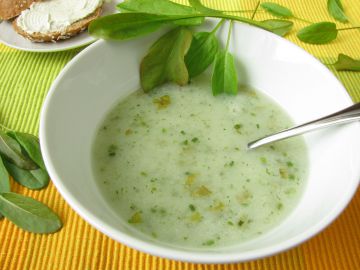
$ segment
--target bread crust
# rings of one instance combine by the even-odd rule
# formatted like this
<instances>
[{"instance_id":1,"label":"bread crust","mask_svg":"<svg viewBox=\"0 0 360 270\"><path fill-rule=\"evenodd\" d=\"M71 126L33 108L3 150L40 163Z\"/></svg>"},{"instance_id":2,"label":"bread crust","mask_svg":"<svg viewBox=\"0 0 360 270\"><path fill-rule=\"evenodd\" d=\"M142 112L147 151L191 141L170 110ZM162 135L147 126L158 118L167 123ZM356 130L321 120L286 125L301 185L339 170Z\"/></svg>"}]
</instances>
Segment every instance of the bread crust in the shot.
<instances>
[{"instance_id":1,"label":"bread crust","mask_svg":"<svg viewBox=\"0 0 360 270\"><path fill-rule=\"evenodd\" d=\"M13 26L16 32L26 38L34 42L56 42L60 40L64 40L76 35L83 31L87 29L88 25L94 20L100 16L102 11L102 7L98 7L93 13L86 17L74 23L67 27L64 31L60 32L50 32L45 34L43 33L34 33L30 34L24 31L17 23L17 19L13 21Z\"/></svg>"},{"instance_id":2,"label":"bread crust","mask_svg":"<svg viewBox=\"0 0 360 270\"><path fill-rule=\"evenodd\" d=\"M5 20L9 20L17 16L24 10L29 8L32 3L42 1L40 0L0 0L0 19Z\"/></svg>"}]
</instances>

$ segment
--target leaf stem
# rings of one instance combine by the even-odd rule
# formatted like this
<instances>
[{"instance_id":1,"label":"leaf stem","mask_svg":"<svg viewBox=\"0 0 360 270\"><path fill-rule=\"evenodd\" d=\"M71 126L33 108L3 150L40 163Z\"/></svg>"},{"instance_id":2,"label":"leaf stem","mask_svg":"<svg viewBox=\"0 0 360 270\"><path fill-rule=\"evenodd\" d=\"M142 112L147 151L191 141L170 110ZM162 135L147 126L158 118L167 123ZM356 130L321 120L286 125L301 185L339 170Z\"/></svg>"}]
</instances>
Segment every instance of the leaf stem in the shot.
<instances>
[{"instance_id":1,"label":"leaf stem","mask_svg":"<svg viewBox=\"0 0 360 270\"><path fill-rule=\"evenodd\" d=\"M0 129L2 129L6 131L13 131L13 130L7 127L2 124L0 124Z\"/></svg>"},{"instance_id":2,"label":"leaf stem","mask_svg":"<svg viewBox=\"0 0 360 270\"><path fill-rule=\"evenodd\" d=\"M255 15L258 10L260 3L260 1L258 1L255 9L253 13L252 14L251 19L253 20L255 16Z\"/></svg>"},{"instance_id":3,"label":"leaf stem","mask_svg":"<svg viewBox=\"0 0 360 270\"><path fill-rule=\"evenodd\" d=\"M214 29L209 33L214 34L217 32L217 31L225 21L225 19L221 19L217 24Z\"/></svg>"},{"instance_id":4,"label":"leaf stem","mask_svg":"<svg viewBox=\"0 0 360 270\"><path fill-rule=\"evenodd\" d=\"M228 15L224 14L219 14L215 15L211 14L203 14L205 15L197 16L195 17L208 17L223 18L237 21L250 24L251 25L259 27L266 30L271 31L272 29L264 24L258 21L249 19L244 17ZM193 16L188 16L191 17Z\"/></svg>"},{"instance_id":5,"label":"leaf stem","mask_svg":"<svg viewBox=\"0 0 360 270\"><path fill-rule=\"evenodd\" d=\"M295 19L309 24L313 24L314 23L305 19L294 16L291 16Z\"/></svg>"},{"instance_id":6,"label":"leaf stem","mask_svg":"<svg viewBox=\"0 0 360 270\"><path fill-rule=\"evenodd\" d=\"M213 18L224 18L224 19L236 21L259 27L268 31L272 31L272 28L266 25L260 21L253 20L245 17L225 14L219 13L220 14L204 13L205 14L201 14L183 15L178 17L178 18L172 20L179 20L189 18L187 19L194 18L202 17L204 18L208 17ZM112 16L114 15L110 15L108 16Z\"/></svg>"},{"instance_id":7,"label":"leaf stem","mask_svg":"<svg viewBox=\"0 0 360 270\"><path fill-rule=\"evenodd\" d=\"M268 31L272 31L272 28L265 24L260 21L253 20L245 17L225 14L220 13L218 14L208 13L204 13L202 14L180 15L176 15L166 16L166 22L167 21L174 21L186 19L197 18L207 18L205 17L214 18L222 18L224 19L236 21L259 27ZM165 16L161 16L160 15L158 19L153 19L152 22L156 22L158 21L163 22L165 17ZM128 14L126 13L116 13L118 14L109 15L101 18L101 19L112 16L118 16L124 14ZM141 14L143 13L139 13L137 14Z\"/></svg>"},{"instance_id":8,"label":"leaf stem","mask_svg":"<svg viewBox=\"0 0 360 270\"><path fill-rule=\"evenodd\" d=\"M272 28L266 25L260 21L253 20L245 17L225 14L219 13L220 14L205 13L203 14L182 15L179 15L167 16L168 21L173 21L185 19L197 18L201 17L204 18L208 17L213 18L221 18L229 20L232 20L240 22L259 27L268 31L272 31ZM161 16L161 19L159 20L154 19L153 22L160 21L164 21L164 16ZM124 14L125 13L117 13L119 14L108 15L108 16L112 16ZM106 16L102 18L106 18L107 16Z\"/></svg>"},{"instance_id":9,"label":"leaf stem","mask_svg":"<svg viewBox=\"0 0 360 270\"><path fill-rule=\"evenodd\" d=\"M243 13L254 12L254 10L220 10L221 12L236 13ZM261 10L257 11L260 12L264 12Z\"/></svg>"},{"instance_id":10,"label":"leaf stem","mask_svg":"<svg viewBox=\"0 0 360 270\"><path fill-rule=\"evenodd\" d=\"M233 20L230 21L230 22L228 34L226 45L225 51L226 50L227 52L229 47L231 35L233 24Z\"/></svg>"},{"instance_id":11,"label":"leaf stem","mask_svg":"<svg viewBox=\"0 0 360 270\"><path fill-rule=\"evenodd\" d=\"M355 27L341 28L336 29L339 31L346 30L359 29L360 27L360 26L355 26Z\"/></svg>"}]
</instances>

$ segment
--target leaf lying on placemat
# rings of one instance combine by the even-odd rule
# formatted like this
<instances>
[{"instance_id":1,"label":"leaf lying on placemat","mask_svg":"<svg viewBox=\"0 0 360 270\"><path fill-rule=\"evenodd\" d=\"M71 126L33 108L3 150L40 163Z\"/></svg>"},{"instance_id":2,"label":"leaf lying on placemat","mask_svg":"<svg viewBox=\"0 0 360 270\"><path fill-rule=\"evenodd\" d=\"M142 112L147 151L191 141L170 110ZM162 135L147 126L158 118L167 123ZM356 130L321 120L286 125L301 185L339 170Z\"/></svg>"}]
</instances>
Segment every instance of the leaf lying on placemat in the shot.
<instances>
[{"instance_id":1,"label":"leaf lying on placemat","mask_svg":"<svg viewBox=\"0 0 360 270\"><path fill-rule=\"evenodd\" d=\"M9 173L8 173L1 157L0 158L0 193L3 192L9 192L10 190Z\"/></svg>"},{"instance_id":2,"label":"leaf lying on placemat","mask_svg":"<svg viewBox=\"0 0 360 270\"><path fill-rule=\"evenodd\" d=\"M338 32L337 27L336 29L336 24L331 22L321 22L319 23L311 24L311 25L301 29L297 34L297 36L301 41L312 44L324 44L336 39Z\"/></svg>"},{"instance_id":3,"label":"leaf lying on placemat","mask_svg":"<svg viewBox=\"0 0 360 270\"><path fill-rule=\"evenodd\" d=\"M0 157L0 193L5 192L9 192L10 190L9 174L6 169L3 163L1 156ZM3 217L0 211L0 219Z\"/></svg>"},{"instance_id":4,"label":"leaf lying on placemat","mask_svg":"<svg viewBox=\"0 0 360 270\"><path fill-rule=\"evenodd\" d=\"M14 139L5 133L1 131L0 132L0 154L8 160L13 163L17 165L18 167L29 170L36 169L38 166L28 157L22 153L22 150L20 144Z\"/></svg>"},{"instance_id":5,"label":"leaf lying on placemat","mask_svg":"<svg viewBox=\"0 0 360 270\"><path fill-rule=\"evenodd\" d=\"M340 0L328 0L327 4L327 8L330 15L337 20L344 23L348 22L348 19L344 12L344 10Z\"/></svg>"},{"instance_id":6,"label":"leaf lying on placemat","mask_svg":"<svg viewBox=\"0 0 360 270\"><path fill-rule=\"evenodd\" d=\"M6 132L0 131L0 218L5 217L12 222L21 228L28 231L38 233L51 233L60 229L62 224L58 216L54 213L45 205L31 198L11 192L10 183L9 179L11 174L15 181L28 188L33 189L40 189L47 186L50 179L45 167L41 152L38 138L30 134L13 131ZM2 126L3 129L9 129Z\"/></svg>"},{"instance_id":7,"label":"leaf lying on placemat","mask_svg":"<svg viewBox=\"0 0 360 270\"><path fill-rule=\"evenodd\" d=\"M260 6L268 12L275 16L282 18L289 18L293 16L293 14L291 10L287 8L276 3L268 2L265 2L260 4Z\"/></svg>"},{"instance_id":8,"label":"leaf lying on placemat","mask_svg":"<svg viewBox=\"0 0 360 270\"><path fill-rule=\"evenodd\" d=\"M9 192L0 194L0 212L8 219L16 225L25 230L36 233L52 233L58 231L62 227L62 223L58 216L49 208L44 204L33 199L19 194Z\"/></svg>"},{"instance_id":9,"label":"leaf lying on placemat","mask_svg":"<svg viewBox=\"0 0 360 270\"><path fill-rule=\"evenodd\" d=\"M22 169L11 163L4 160L4 164L6 168L11 175L14 179L16 181L20 184L30 189L41 189L47 186L49 182L49 177L46 171L40 168L33 170L26 170Z\"/></svg>"},{"instance_id":10,"label":"leaf lying on placemat","mask_svg":"<svg viewBox=\"0 0 360 270\"><path fill-rule=\"evenodd\" d=\"M338 56L338 60L334 64L335 69L339 71L360 71L360 60L356 60L348 56L343 54L339 54Z\"/></svg>"},{"instance_id":11,"label":"leaf lying on placemat","mask_svg":"<svg viewBox=\"0 0 360 270\"><path fill-rule=\"evenodd\" d=\"M35 136L31 134L24 133L12 131L7 133L10 136L16 140L24 149L28 155L38 166L44 170L46 170L44 162L42 156L39 143L39 139Z\"/></svg>"}]
</instances>

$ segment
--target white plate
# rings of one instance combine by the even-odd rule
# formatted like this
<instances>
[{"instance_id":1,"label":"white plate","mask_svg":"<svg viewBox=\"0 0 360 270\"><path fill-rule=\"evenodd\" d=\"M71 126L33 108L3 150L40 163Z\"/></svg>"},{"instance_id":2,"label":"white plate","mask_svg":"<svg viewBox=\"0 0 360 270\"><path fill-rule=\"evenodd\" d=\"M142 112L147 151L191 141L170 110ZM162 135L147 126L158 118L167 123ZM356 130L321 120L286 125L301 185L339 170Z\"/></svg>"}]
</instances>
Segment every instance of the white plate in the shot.
<instances>
[{"instance_id":1,"label":"white plate","mask_svg":"<svg viewBox=\"0 0 360 270\"><path fill-rule=\"evenodd\" d=\"M32 42L18 34L16 32L13 28L12 23L7 21L3 21L0 25L0 42L10 47L21 50L25 51L40 52L51 52L68 50L87 45L95 41L97 39L90 36L86 31L78 35L66 40L61 41L54 43L36 43ZM102 16L109 14L116 13L116 4L122 2L121 0L112 0L110 1L105 1L103 8Z\"/></svg>"},{"instance_id":2,"label":"white plate","mask_svg":"<svg viewBox=\"0 0 360 270\"><path fill-rule=\"evenodd\" d=\"M300 202L288 218L272 230L250 241L223 248L207 249L175 248L168 244L158 242L152 238L131 229L127 223L116 215L103 198L97 187L91 164L91 148L98 127L109 110L132 90L139 89L139 62L159 33L141 38L120 42L112 42L98 41L82 51L65 67L51 87L42 109L40 125L40 139L43 156L51 178L59 191L72 208L97 229L114 239L136 249L162 257L199 263L228 263L261 258L290 248L303 242L322 230L340 214L349 202L357 188L360 177L360 123L354 123L307 134L304 136L309 152L309 178ZM287 40L258 28L235 23L230 48L241 66L240 81L246 83L270 96L281 105L298 124L329 114L352 104L350 97L342 85L328 69L312 56ZM222 44L226 43L227 29L225 26L219 34Z\"/></svg>"}]
</instances>

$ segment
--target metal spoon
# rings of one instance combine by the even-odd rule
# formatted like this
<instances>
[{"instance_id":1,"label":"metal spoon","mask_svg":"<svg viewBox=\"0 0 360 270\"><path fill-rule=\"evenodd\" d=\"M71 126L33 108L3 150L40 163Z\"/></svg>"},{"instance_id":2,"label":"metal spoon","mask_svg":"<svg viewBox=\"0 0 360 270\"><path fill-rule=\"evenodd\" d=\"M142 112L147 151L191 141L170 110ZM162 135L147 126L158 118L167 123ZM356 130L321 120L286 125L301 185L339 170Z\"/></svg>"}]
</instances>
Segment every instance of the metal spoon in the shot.
<instances>
[{"instance_id":1,"label":"metal spoon","mask_svg":"<svg viewBox=\"0 0 360 270\"><path fill-rule=\"evenodd\" d=\"M305 123L295 127L283 130L279 132L259 139L248 143L248 149L253 149L267 144L285 139L318 129L328 127L334 125L343 124L355 121L360 120L360 102L353 105L342 110L324 117Z\"/></svg>"}]
</instances>

